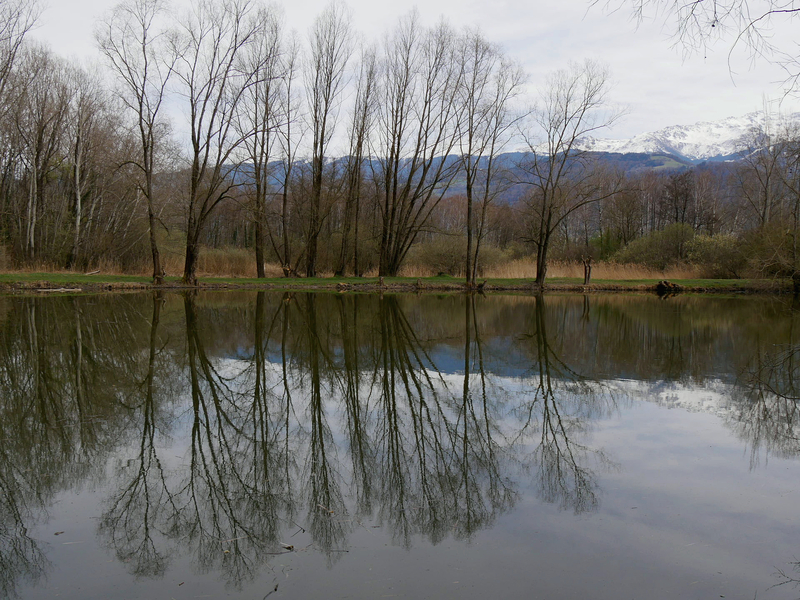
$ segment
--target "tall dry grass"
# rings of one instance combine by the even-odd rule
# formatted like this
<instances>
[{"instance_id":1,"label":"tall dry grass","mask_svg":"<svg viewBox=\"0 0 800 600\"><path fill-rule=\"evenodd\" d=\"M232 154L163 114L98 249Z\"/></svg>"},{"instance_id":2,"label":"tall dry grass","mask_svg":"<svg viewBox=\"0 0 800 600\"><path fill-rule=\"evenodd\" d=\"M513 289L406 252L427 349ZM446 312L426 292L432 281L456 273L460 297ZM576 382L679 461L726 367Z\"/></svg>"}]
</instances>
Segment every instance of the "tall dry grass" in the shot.
<instances>
[{"instance_id":1,"label":"tall dry grass","mask_svg":"<svg viewBox=\"0 0 800 600\"><path fill-rule=\"evenodd\" d=\"M691 279L700 277L700 270L690 265L673 266L663 270L659 270L636 264L624 264L609 262L599 262L592 265L592 279L626 280L657 279ZM548 267L548 277L554 277L584 278L583 264L575 262L555 262Z\"/></svg>"},{"instance_id":2,"label":"tall dry grass","mask_svg":"<svg viewBox=\"0 0 800 600\"><path fill-rule=\"evenodd\" d=\"M627 280L656 279L689 279L698 278L702 275L699 269L690 265L676 266L663 270L658 270L635 264L622 264L610 262L597 262L592 265L592 279ZM535 259L526 257L507 262L487 270L484 276L488 278L528 279L535 278L536 274ZM577 262L556 261L549 263L547 277L566 278L583 278L584 272L582 263Z\"/></svg>"},{"instance_id":3,"label":"tall dry grass","mask_svg":"<svg viewBox=\"0 0 800 600\"><path fill-rule=\"evenodd\" d=\"M658 270L635 264L621 264L609 262L597 262L592 265L592 279L627 280L654 279L693 279L703 277L700 268L689 265L671 267L665 270ZM534 279L536 275L535 259L529 257L506 261L486 269L480 277L488 279ZM548 277L582 279L584 275L582 262L554 261L548 265ZM427 266L411 264L406 264L400 270L399 277L434 277L439 274ZM377 277L379 271L375 268L365 273L365 277ZM452 275L455 279L465 277L463 270Z\"/></svg>"},{"instance_id":4,"label":"tall dry grass","mask_svg":"<svg viewBox=\"0 0 800 600\"><path fill-rule=\"evenodd\" d=\"M200 253L198 264L198 275L202 277L225 277L256 278L255 252L246 249L232 248L210 249L205 247ZM688 265L672 267L662 271L651 269L640 265L597 262L592 267L592 279L623 280L664 279L693 279L702 277L701 269ZM480 277L490 279L533 279L536 275L535 261L531 256L501 262L485 269ZM100 273L108 275L129 274L148 276L152 274L152 265L145 261L133 268L122 269L117 262L102 258L89 270L93 271L99 269ZM583 278L583 265L578 262L554 261L548 265L548 278ZM167 276L179 276L183 273L184 259L181 253L165 251L161 257ZM434 277L440 273L425 265L405 264L398 275L403 277L418 278ZM14 271L27 273L38 272L64 272L63 265L36 263ZM280 278L283 273L278 263L266 263L265 268L267 278ZM377 277L379 271L375 268L364 273L365 277ZM332 272L319 272L319 278L332 277ZM457 278L464 278L463 270L452 275Z\"/></svg>"},{"instance_id":5,"label":"tall dry grass","mask_svg":"<svg viewBox=\"0 0 800 600\"><path fill-rule=\"evenodd\" d=\"M672 267L662 271L635 264L622 264L607 262L599 262L592 265L592 279L627 280L658 279L686 279L701 278L701 273L699 269L688 265ZM481 276L488 279L534 279L536 275L535 258L525 257L502 262L485 269ZM548 267L548 278L571 278L582 279L584 275L582 262L552 261ZM432 277L438 274L428 267L418 265L408 264L400 270L400 276L409 277ZM463 271L453 275L459 278L464 277ZM377 270L373 273L368 273L368 276L377 276Z\"/></svg>"}]
</instances>

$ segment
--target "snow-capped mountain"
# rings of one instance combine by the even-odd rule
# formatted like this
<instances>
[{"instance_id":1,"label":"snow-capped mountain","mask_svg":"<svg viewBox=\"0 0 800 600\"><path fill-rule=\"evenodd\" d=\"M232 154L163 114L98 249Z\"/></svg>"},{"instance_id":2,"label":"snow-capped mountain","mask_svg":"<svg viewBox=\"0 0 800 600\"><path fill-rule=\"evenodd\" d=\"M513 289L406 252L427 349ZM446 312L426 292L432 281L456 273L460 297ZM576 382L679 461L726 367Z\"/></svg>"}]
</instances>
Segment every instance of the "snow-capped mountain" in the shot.
<instances>
[{"instance_id":1,"label":"snow-capped mountain","mask_svg":"<svg viewBox=\"0 0 800 600\"><path fill-rule=\"evenodd\" d=\"M754 112L738 117L729 117L721 121L709 122L699 122L692 125L675 125L653 132L640 134L630 139L624 140L593 138L588 136L582 139L582 149L589 151L619 153L671 154L694 162L727 160L736 158L752 142L755 133L765 130L765 117L763 112ZM800 112L782 117L782 121L800 122ZM778 118L770 121L771 128L778 129Z\"/></svg>"}]
</instances>

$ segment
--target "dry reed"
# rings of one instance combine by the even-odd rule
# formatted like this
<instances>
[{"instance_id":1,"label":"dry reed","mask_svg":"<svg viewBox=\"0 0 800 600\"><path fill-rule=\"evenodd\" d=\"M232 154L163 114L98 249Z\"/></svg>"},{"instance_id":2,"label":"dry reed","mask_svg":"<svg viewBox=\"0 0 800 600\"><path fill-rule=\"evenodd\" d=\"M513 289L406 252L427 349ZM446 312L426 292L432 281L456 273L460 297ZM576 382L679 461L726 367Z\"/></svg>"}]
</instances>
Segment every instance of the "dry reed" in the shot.
<instances>
[{"instance_id":1,"label":"dry reed","mask_svg":"<svg viewBox=\"0 0 800 600\"><path fill-rule=\"evenodd\" d=\"M256 278L255 254L251 250L232 248L210 249L206 248L201 251L198 263L198 275L202 277L225 277ZM689 265L671 267L663 271L654 270L640 265L605 262L593 263L592 280L694 279L703 277L700 269ZM524 257L500 263L484 270L479 277L490 279L533 279L537 275L534 257ZM152 266L145 262L133 268L122 269L116 261L101 259L88 270L99 270L104 275L133 274L148 276L152 273ZM583 278L583 265L578 262L554 261L548 265L548 278ZM181 253L165 251L162 255L162 263L168 276L179 276L183 274L184 259ZM413 278L425 278L440 275L427 266L406 263L401 270L399 276ZM14 270L22 273L45 272L66 272L61 265L39 262ZM265 275L270 278L280 278L283 273L279 263L265 263ZM366 277L378 277L377 267L365 272ZM324 271L317 275L321 278L332 277L332 272ZM455 278L464 278L463 271L451 275Z\"/></svg>"},{"instance_id":2,"label":"dry reed","mask_svg":"<svg viewBox=\"0 0 800 600\"><path fill-rule=\"evenodd\" d=\"M697 268L687 265L670 267L664 270L658 270L635 264L624 264L609 262L598 262L592 265L592 279L617 280L671 279L691 279L700 277L700 272ZM584 273L582 263L574 262L552 262L548 268L548 277L583 278ZM534 274L536 268L532 265Z\"/></svg>"}]
</instances>

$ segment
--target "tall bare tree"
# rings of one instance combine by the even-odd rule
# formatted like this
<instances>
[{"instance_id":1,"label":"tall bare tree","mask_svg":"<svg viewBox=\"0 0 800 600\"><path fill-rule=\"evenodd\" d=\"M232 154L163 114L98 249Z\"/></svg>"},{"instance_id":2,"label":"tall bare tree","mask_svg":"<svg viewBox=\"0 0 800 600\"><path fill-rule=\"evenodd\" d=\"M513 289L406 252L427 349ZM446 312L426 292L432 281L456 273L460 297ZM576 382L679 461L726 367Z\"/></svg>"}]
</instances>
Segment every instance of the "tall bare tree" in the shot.
<instances>
[{"instance_id":1,"label":"tall bare tree","mask_svg":"<svg viewBox=\"0 0 800 600\"><path fill-rule=\"evenodd\" d=\"M282 25L281 20L274 9L260 8L257 17L261 22L262 32L248 49L245 58L245 69L256 73L255 79L245 92L238 122L239 132L243 139L248 160L252 163L252 195L255 232L255 248L257 277L264 278L265 245L266 241L266 202L271 186L271 161L276 157L277 131L284 116L282 112L282 83L284 79L284 63L282 59Z\"/></svg>"},{"instance_id":2,"label":"tall bare tree","mask_svg":"<svg viewBox=\"0 0 800 600\"><path fill-rule=\"evenodd\" d=\"M463 72L457 56L456 35L444 22L430 29L421 26L416 11L401 20L386 42L379 103L376 163L380 189L381 231L379 271L381 275L396 275L415 240L428 223L432 213L446 192L459 166L459 161L448 158L457 141L457 97Z\"/></svg>"},{"instance_id":3,"label":"tall bare tree","mask_svg":"<svg viewBox=\"0 0 800 600\"><path fill-rule=\"evenodd\" d=\"M5 100L4 93L8 84L10 75L26 35L34 25L41 13L41 3L37 0L3 0L0 4L0 101L0 116L5 108Z\"/></svg>"},{"instance_id":4,"label":"tall bare tree","mask_svg":"<svg viewBox=\"0 0 800 600\"><path fill-rule=\"evenodd\" d=\"M80 69L74 69L71 74L74 87L69 118L71 141L71 150L73 233L72 246L66 261L66 268L73 268L83 260L82 249L84 242L85 226L83 218L84 208L84 200L92 183L91 171L100 140L99 131L102 127L107 107L105 92L98 79L94 75Z\"/></svg>"},{"instance_id":5,"label":"tall bare tree","mask_svg":"<svg viewBox=\"0 0 800 600\"><path fill-rule=\"evenodd\" d=\"M741 159L737 173L738 187L743 197L754 216L759 227L765 227L772 219L783 194L783 184L781 174L786 137L781 136L781 125L774 122L766 107L764 114L764 127L751 131L740 151Z\"/></svg>"},{"instance_id":6,"label":"tall bare tree","mask_svg":"<svg viewBox=\"0 0 800 600\"><path fill-rule=\"evenodd\" d=\"M359 257L359 217L364 175L364 161L368 148L370 134L375 118L378 68L376 49L372 47L364 47L362 52L353 108L351 116L349 134L349 153L346 166L346 191L342 237L339 258L335 273L338 277L344 275L348 262L351 230L354 230L353 251L353 272L355 276L360 276Z\"/></svg>"},{"instance_id":7,"label":"tall bare tree","mask_svg":"<svg viewBox=\"0 0 800 600\"><path fill-rule=\"evenodd\" d=\"M262 32L263 22L257 18L253 0L196 0L190 12L181 22L181 29L175 43L177 59L175 72L188 106L190 133L188 196L185 203L186 223L186 252L182 282L195 286L201 235L208 218L221 202L231 197L239 184L235 177L240 159L238 152L245 137L235 127L237 114L246 91L257 79L259 71L244 68L243 59L248 47L256 43Z\"/></svg>"},{"instance_id":8,"label":"tall bare tree","mask_svg":"<svg viewBox=\"0 0 800 600\"><path fill-rule=\"evenodd\" d=\"M177 56L167 41L167 33L160 19L165 13L166 5L164 0L125 0L116 6L101 22L96 34L97 44L107 59L120 83L119 94L128 110L134 114L140 142L139 158L134 162L142 177L139 189L147 202L149 238L153 267L153 284L163 284L164 273L156 236L157 218L157 205L155 196L154 181L158 151L160 113L165 99L167 86Z\"/></svg>"},{"instance_id":9,"label":"tall bare tree","mask_svg":"<svg viewBox=\"0 0 800 600\"><path fill-rule=\"evenodd\" d=\"M598 185L597 178L593 177L594 166L590 155L579 149L578 143L581 138L616 121L622 113L607 106L609 79L608 71L596 62L587 60L568 69L557 71L551 75L541 93L539 106L532 111L529 126L522 132L527 146L527 153L520 166L524 176L522 183L530 187L527 204L530 227L529 239L536 248L536 284L543 286L546 278L548 252L554 233L571 213L587 204L603 199L618 191L618 186Z\"/></svg>"},{"instance_id":10,"label":"tall bare tree","mask_svg":"<svg viewBox=\"0 0 800 600\"><path fill-rule=\"evenodd\" d=\"M268 228L273 247L280 260L284 277L296 276L299 260L293 266L293 260L290 225L290 186L293 174L293 168L299 145L303 136L302 122L300 118L301 106L295 84L300 66L299 55L300 46L296 36L292 36L286 45L283 55L283 78L281 84L281 112L283 116L277 131L281 154L280 167L280 177L277 181L281 189L280 227L281 235L280 246L276 243L272 228Z\"/></svg>"},{"instance_id":11,"label":"tall bare tree","mask_svg":"<svg viewBox=\"0 0 800 600\"><path fill-rule=\"evenodd\" d=\"M469 286L474 286L476 282L480 244L484 233L487 209L490 203L503 188L499 184L497 158L508 140L510 131L519 118L511 105L520 92L525 78L521 68L505 58L499 48L487 41L478 30L465 32L462 41L463 78L458 101L463 112L459 121L459 152L466 181L467 225L466 279ZM481 213L473 251L474 219L474 205L476 201L480 203Z\"/></svg>"},{"instance_id":12,"label":"tall bare tree","mask_svg":"<svg viewBox=\"0 0 800 600\"><path fill-rule=\"evenodd\" d=\"M317 18L310 33L310 52L305 74L309 124L312 135L312 161L310 211L306 249L306 277L316 277L318 238L323 222L321 203L323 187L323 174L328 147L335 130L341 94L346 86L346 69L353 47L350 11L341 1L333 0Z\"/></svg>"},{"instance_id":13,"label":"tall bare tree","mask_svg":"<svg viewBox=\"0 0 800 600\"><path fill-rule=\"evenodd\" d=\"M40 239L40 222L47 208L46 193L53 172L59 168L65 156L65 128L71 99L72 91L67 82L65 63L43 47L30 45L23 53L22 60L20 88L16 101L14 120L20 141L21 155L27 187L27 200L25 209L18 215L20 233L25 232L21 244L21 253L29 260L37 258Z\"/></svg>"}]
</instances>

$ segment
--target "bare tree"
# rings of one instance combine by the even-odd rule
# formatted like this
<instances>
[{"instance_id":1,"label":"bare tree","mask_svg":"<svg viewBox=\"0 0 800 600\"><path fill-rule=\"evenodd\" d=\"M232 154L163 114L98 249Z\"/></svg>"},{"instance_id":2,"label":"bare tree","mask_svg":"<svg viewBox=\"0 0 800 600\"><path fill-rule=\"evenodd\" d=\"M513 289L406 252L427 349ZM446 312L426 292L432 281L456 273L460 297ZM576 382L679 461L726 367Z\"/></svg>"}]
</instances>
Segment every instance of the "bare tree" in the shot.
<instances>
[{"instance_id":1,"label":"bare tree","mask_svg":"<svg viewBox=\"0 0 800 600\"><path fill-rule=\"evenodd\" d=\"M783 193L783 184L781 174L785 140L780 134L780 124L773 123L769 111L765 109L765 127L752 130L740 151L741 161L736 173L738 187L743 198L755 217L759 227L763 228L775 217L774 213Z\"/></svg>"},{"instance_id":2,"label":"bare tree","mask_svg":"<svg viewBox=\"0 0 800 600\"><path fill-rule=\"evenodd\" d=\"M371 131L375 117L378 68L376 49L372 47L366 47L362 51L355 101L350 122L350 147L346 168L346 193L340 255L335 273L338 277L344 275L348 261L351 229L354 229L353 252L353 272L355 276L360 276L359 257L359 217L363 184L363 165Z\"/></svg>"},{"instance_id":3,"label":"bare tree","mask_svg":"<svg viewBox=\"0 0 800 600\"><path fill-rule=\"evenodd\" d=\"M271 163L276 151L277 130L283 117L282 110L282 92L281 85L284 78L284 64L282 60L282 23L274 9L261 8L256 18L261 21L262 33L248 49L245 59L245 69L256 73L255 79L245 92L241 113L238 119L238 126L247 156L252 165L252 194L255 231L255 248L257 277L265 278L266 206L267 196L271 187Z\"/></svg>"},{"instance_id":4,"label":"bare tree","mask_svg":"<svg viewBox=\"0 0 800 600\"><path fill-rule=\"evenodd\" d=\"M153 282L158 285L163 283L164 272L156 239L157 213L153 179L155 173L159 139L158 130L161 110L166 94L166 87L177 57L166 42L166 32L159 20L165 11L165 0L125 0L116 6L101 23L96 33L97 44L111 66L120 83L120 95L125 105L135 116L140 141L139 158L134 162L142 177L139 189L147 202L149 237L153 268Z\"/></svg>"},{"instance_id":5,"label":"bare tree","mask_svg":"<svg viewBox=\"0 0 800 600\"><path fill-rule=\"evenodd\" d=\"M428 223L432 213L446 192L459 166L459 161L448 158L457 141L458 127L457 99L462 75L461 62L457 58L456 36L444 22L431 29L422 28L416 11L402 19L386 43L379 108L376 163L380 189L381 233L379 274L393 276L397 274L409 250L419 234Z\"/></svg>"},{"instance_id":6,"label":"bare tree","mask_svg":"<svg viewBox=\"0 0 800 600\"><path fill-rule=\"evenodd\" d=\"M256 43L263 23L256 18L253 0L197 0L191 11L181 22L181 31L175 42L177 59L175 73L188 104L190 133L189 188L185 205L186 219L186 253L182 282L189 285L197 285L196 273L201 234L210 215L221 202L231 197L238 184L236 180L238 153L244 138L235 126L235 119L246 90L256 81L259 72L243 69L243 55L249 46Z\"/></svg>"},{"instance_id":7,"label":"bare tree","mask_svg":"<svg viewBox=\"0 0 800 600\"><path fill-rule=\"evenodd\" d=\"M3 0L0 4L0 115L5 108L5 92L11 73L25 37L36 22L41 13L41 6L39 0Z\"/></svg>"},{"instance_id":8,"label":"bare tree","mask_svg":"<svg viewBox=\"0 0 800 600\"><path fill-rule=\"evenodd\" d=\"M784 184L786 188L790 207L789 219L790 225L789 229L790 247L787 260L793 283L793 290L795 297L800 297L800 127L787 127L787 141L784 147L786 163L782 172Z\"/></svg>"},{"instance_id":9,"label":"bare tree","mask_svg":"<svg viewBox=\"0 0 800 600\"><path fill-rule=\"evenodd\" d=\"M14 68L22 48L24 38L34 25L42 10L38 0L3 0L0 4L0 149L0 170L3 174L1 181L4 205L8 202L11 191L18 176L17 169L21 159L18 142L19 138L14 112L18 113L19 106L14 97L25 92L21 90L9 91L16 84L21 85L26 81L25 77L15 76Z\"/></svg>"},{"instance_id":10,"label":"bare tree","mask_svg":"<svg viewBox=\"0 0 800 600\"><path fill-rule=\"evenodd\" d=\"M511 129L519 117L513 113L511 104L520 91L524 80L524 74L520 67L504 58L498 47L490 43L477 31L467 31L462 41L463 76L461 90L458 99L464 113L459 120L459 150L466 181L467 225L466 279L469 286L474 286L476 282L480 245L485 229L487 207L502 189L498 184L498 174L497 157L504 147ZM473 235L475 231L473 209L476 201L480 203L481 213L473 253Z\"/></svg>"},{"instance_id":11,"label":"bare tree","mask_svg":"<svg viewBox=\"0 0 800 600\"><path fill-rule=\"evenodd\" d=\"M16 98L15 114L14 119L21 146L20 154L24 169L27 186L27 200L25 209L19 216L19 232L24 232L20 252L29 260L36 258L38 249L40 222L46 208L46 189L51 175L59 166L63 158L65 138L64 132L72 91L67 84L64 63L43 47L31 46L25 50L22 59L20 90Z\"/></svg>"},{"instance_id":12,"label":"bare tree","mask_svg":"<svg viewBox=\"0 0 800 600\"><path fill-rule=\"evenodd\" d=\"M574 64L567 70L560 70L550 76L541 94L539 106L533 110L530 126L522 133L527 146L527 153L520 166L525 178L520 182L530 187L527 204L530 227L529 239L536 248L536 282L540 287L544 285L547 271L547 257L553 235L571 213L587 204L603 199L618 191L617 186L598 186L596 179L592 177L594 166L590 155L579 149L578 143L581 138L613 123L622 113L606 107L609 78L607 70L594 61L587 60L580 64Z\"/></svg>"},{"instance_id":13,"label":"bare tree","mask_svg":"<svg viewBox=\"0 0 800 600\"><path fill-rule=\"evenodd\" d=\"M66 261L66 268L72 268L82 259L81 252L84 240L84 225L83 221L84 199L89 192L89 185L91 184L90 165L97 150L98 134L105 107L105 93L97 78L82 70L76 69L71 73L75 88L72 98L71 114L69 115L71 140L71 161L73 197L73 237L72 246Z\"/></svg>"},{"instance_id":14,"label":"bare tree","mask_svg":"<svg viewBox=\"0 0 800 600\"><path fill-rule=\"evenodd\" d=\"M773 35L775 22L796 23L800 15L800 2L796 0L717 0L710 2L695 0L684 2L677 0L625 0L621 2L606 0L594 0L593 4L604 4L614 10L621 4L630 6L635 18L639 21L652 17L663 19L677 43L686 53L703 52L712 45L722 40L732 40L729 57L737 47L741 47L750 53L751 61L761 57L775 62L785 69L787 77L786 84L790 91L797 92L800 81L800 59L794 47L783 47L781 43L782 37Z\"/></svg>"},{"instance_id":15,"label":"bare tree","mask_svg":"<svg viewBox=\"0 0 800 600\"><path fill-rule=\"evenodd\" d=\"M283 116L277 132L281 155L281 172L279 182L281 189L281 203L280 218L281 242L280 247L276 243L270 226L268 230L272 244L281 263L284 277L296 276L299 258L296 265L292 265L293 258L290 231L290 186L292 179L294 163L303 132L300 117L300 105L295 84L299 67L299 44L297 38L293 36L287 44L283 57L283 78L281 84L281 112Z\"/></svg>"},{"instance_id":16,"label":"bare tree","mask_svg":"<svg viewBox=\"0 0 800 600\"><path fill-rule=\"evenodd\" d=\"M310 34L310 54L305 76L310 129L312 133L312 161L310 211L306 249L306 277L316 276L318 238L322 225L321 204L324 163L330 141L334 133L340 97L346 85L345 72L352 50L351 14L343 3L335 0L317 17Z\"/></svg>"}]
</instances>

